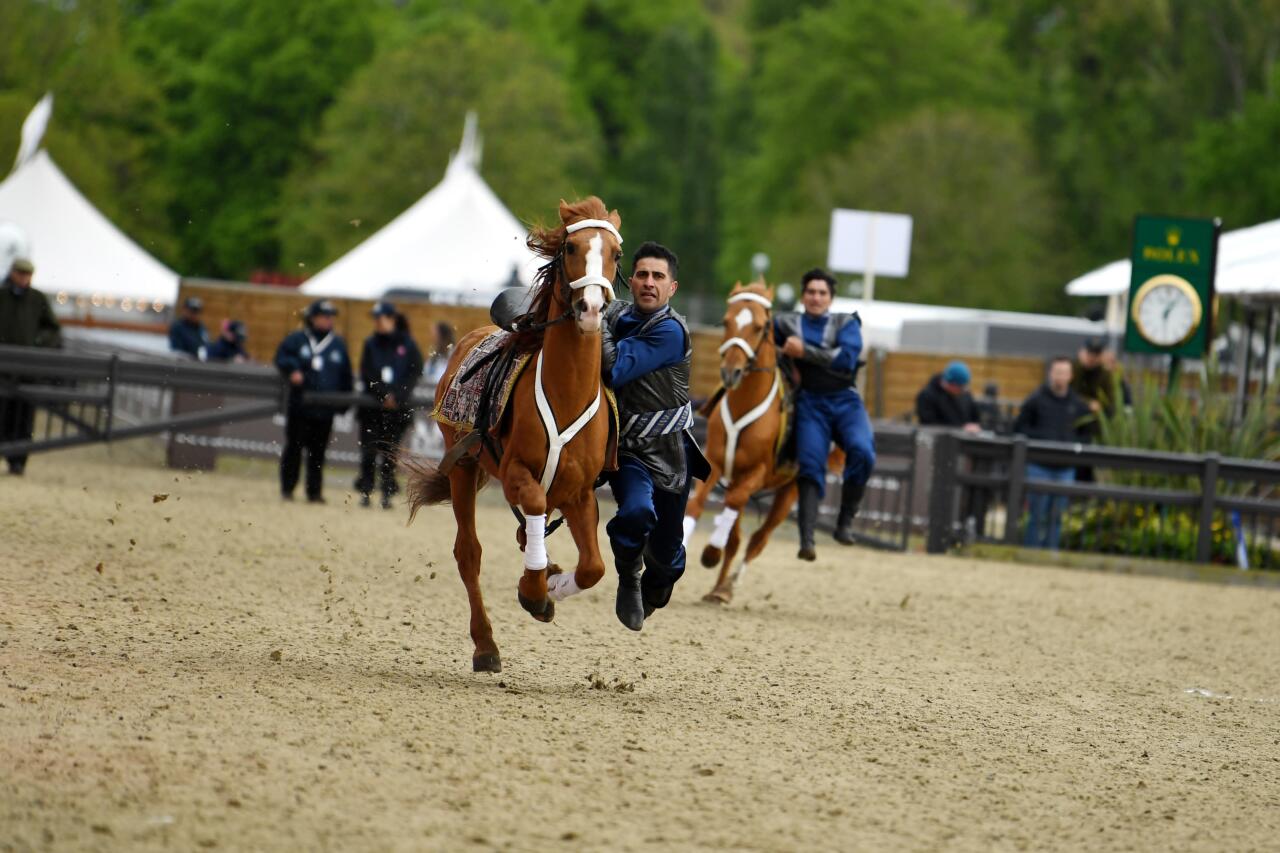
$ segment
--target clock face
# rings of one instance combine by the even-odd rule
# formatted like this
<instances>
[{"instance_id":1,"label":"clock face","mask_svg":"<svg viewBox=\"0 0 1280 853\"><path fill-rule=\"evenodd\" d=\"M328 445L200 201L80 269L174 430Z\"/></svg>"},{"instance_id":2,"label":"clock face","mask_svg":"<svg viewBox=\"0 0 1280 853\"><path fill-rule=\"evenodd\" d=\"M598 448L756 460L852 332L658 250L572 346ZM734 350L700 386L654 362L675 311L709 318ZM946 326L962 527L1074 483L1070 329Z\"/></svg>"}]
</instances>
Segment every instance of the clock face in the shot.
<instances>
[{"instance_id":1,"label":"clock face","mask_svg":"<svg viewBox=\"0 0 1280 853\"><path fill-rule=\"evenodd\" d=\"M1141 335L1156 346L1176 347L1190 338L1199 326L1201 313L1198 295L1187 283L1171 276L1162 276L1146 283L1135 296L1134 317Z\"/></svg>"}]
</instances>

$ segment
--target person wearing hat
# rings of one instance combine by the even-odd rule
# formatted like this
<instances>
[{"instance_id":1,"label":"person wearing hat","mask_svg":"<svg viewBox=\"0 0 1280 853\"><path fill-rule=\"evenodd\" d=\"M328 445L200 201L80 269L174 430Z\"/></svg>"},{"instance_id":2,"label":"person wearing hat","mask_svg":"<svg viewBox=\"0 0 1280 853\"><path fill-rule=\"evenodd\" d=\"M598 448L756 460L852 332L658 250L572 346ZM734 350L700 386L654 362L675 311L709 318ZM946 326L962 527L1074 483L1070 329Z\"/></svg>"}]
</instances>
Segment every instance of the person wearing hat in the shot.
<instances>
[{"instance_id":1,"label":"person wearing hat","mask_svg":"<svg viewBox=\"0 0 1280 853\"><path fill-rule=\"evenodd\" d=\"M208 360L208 349L210 342L207 332L201 320L203 301L197 297L187 297L180 307L179 317L171 324L169 331L169 346L171 351L185 353L202 362Z\"/></svg>"},{"instance_id":2,"label":"person wearing hat","mask_svg":"<svg viewBox=\"0 0 1280 853\"><path fill-rule=\"evenodd\" d=\"M31 286L35 266L26 258L15 259L0 286L0 344L57 348L61 346L61 329L45 294ZM34 422L34 408L29 402L15 398L0 398L0 442L31 440ZM25 469L27 453L7 457L10 474L21 475Z\"/></svg>"},{"instance_id":3,"label":"person wearing hat","mask_svg":"<svg viewBox=\"0 0 1280 853\"><path fill-rule=\"evenodd\" d=\"M1107 339L1095 336L1085 340L1078 353L1073 368L1072 389L1086 404L1093 417L1086 420L1081 431L1083 440L1087 442L1095 442L1101 438L1101 416L1114 414L1117 394L1114 376L1104 363L1104 355L1108 348ZM1092 466L1081 466L1077 469L1076 480L1083 482L1094 482L1094 474Z\"/></svg>"},{"instance_id":4,"label":"person wearing hat","mask_svg":"<svg viewBox=\"0 0 1280 853\"><path fill-rule=\"evenodd\" d=\"M918 422L925 426L941 426L964 429L969 432L980 432L980 417L978 409L968 390L971 380L970 370L963 361L956 360L949 363L943 371L933 376L916 397L916 411Z\"/></svg>"},{"instance_id":5,"label":"person wearing hat","mask_svg":"<svg viewBox=\"0 0 1280 853\"><path fill-rule=\"evenodd\" d=\"M244 363L249 361L249 356L244 346L247 336L245 325L240 320L228 319L223 322L221 335L208 347L207 360L211 362L231 361L237 363Z\"/></svg>"},{"instance_id":6,"label":"person wearing hat","mask_svg":"<svg viewBox=\"0 0 1280 853\"><path fill-rule=\"evenodd\" d=\"M372 310L376 330L364 342L360 364L361 377L367 392L376 402L376 406L362 406L357 413L360 425L360 471L355 486L361 497L361 506L368 506L375 483L375 466L381 480L381 507L391 509L393 496L399 491L395 476L397 452L404 432L413 418L409 398L423 370L423 357L409 330L407 321L391 302L379 301Z\"/></svg>"},{"instance_id":7,"label":"person wearing hat","mask_svg":"<svg viewBox=\"0 0 1280 853\"><path fill-rule=\"evenodd\" d=\"M354 386L351 365L344 340L332 329L337 310L332 302L323 299L312 302L305 311L303 328L288 335L278 347L274 364L289 384L285 429L285 444L280 463L280 479L282 498L291 500L299 478L303 449L307 452L305 492L309 503L323 503L322 490L325 455L336 411L332 406L303 402L303 392L351 392Z\"/></svg>"}]
</instances>

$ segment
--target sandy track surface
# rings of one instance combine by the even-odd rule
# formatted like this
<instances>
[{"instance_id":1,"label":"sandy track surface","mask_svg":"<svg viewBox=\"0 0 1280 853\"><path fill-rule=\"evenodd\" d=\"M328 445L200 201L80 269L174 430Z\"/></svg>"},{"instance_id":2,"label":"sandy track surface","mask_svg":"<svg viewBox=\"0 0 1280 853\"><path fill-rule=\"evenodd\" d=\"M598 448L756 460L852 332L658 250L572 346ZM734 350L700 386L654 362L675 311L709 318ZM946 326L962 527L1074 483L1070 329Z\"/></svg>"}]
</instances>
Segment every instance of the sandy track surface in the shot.
<instances>
[{"instance_id":1,"label":"sandy track surface","mask_svg":"<svg viewBox=\"0 0 1280 853\"><path fill-rule=\"evenodd\" d=\"M711 574L692 566L671 605L635 636L614 622L611 581L560 607L555 624L537 624L518 608L512 518L491 499L483 512L484 588L507 669L499 675L472 675L464 593L451 560L452 516L447 507L426 511L406 530L403 511L360 510L333 493L326 507L281 504L270 480L224 474L189 476L71 453L33 460L27 479L0 481L0 850L83 849L520 849L1277 849L1280 828L1280 592L823 546L818 564L796 565L785 536L753 568L735 605L723 610L699 603ZM569 557L570 540L561 533L549 540L553 559Z\"/></svg>"}]
</instances>

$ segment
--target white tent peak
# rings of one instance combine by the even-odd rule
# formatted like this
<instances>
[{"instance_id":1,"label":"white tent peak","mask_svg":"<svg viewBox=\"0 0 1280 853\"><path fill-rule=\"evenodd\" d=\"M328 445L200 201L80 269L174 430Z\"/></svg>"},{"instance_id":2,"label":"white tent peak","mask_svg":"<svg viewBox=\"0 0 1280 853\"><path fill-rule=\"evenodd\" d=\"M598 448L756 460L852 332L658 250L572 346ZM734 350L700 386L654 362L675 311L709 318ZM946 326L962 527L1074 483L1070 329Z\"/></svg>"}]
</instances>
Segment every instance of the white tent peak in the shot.
<instances>
[{"instance_id":1,"label":"white tent peak","mask_svg":"<svg viewBox=\"0 0 1280 853\"><path fill-rule=\"evenodd\" d=\"M479 132L477 114L473 111L468 111L465 117L463 135L458 149L451 154L449 168L455 168L456 163L459 168L466 166L478 172L480 168L482 160L483 138Z\"/></svg>"},{"instance_id":2,"label":"white tent peak","mask_svg":"<svg viewBox=\"0 0 1280 853\"><path fill-rule=\"evenodd\" d=\"M40 99L25 119L22 126L20 143L11 173L15 172L33 157L38 150L52 113L53 101L53 96L50 91Z\"/></svg>"}]
</instances>

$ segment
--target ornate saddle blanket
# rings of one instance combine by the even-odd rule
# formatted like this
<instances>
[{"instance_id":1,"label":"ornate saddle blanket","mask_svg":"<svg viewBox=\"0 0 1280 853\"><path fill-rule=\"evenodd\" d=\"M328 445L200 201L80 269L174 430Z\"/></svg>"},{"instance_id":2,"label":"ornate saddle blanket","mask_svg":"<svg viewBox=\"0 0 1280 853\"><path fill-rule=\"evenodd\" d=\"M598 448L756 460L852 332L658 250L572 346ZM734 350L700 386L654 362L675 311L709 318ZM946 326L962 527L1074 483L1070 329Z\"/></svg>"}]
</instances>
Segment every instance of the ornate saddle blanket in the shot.
<instances>
[{"instance_id":1,"label":"ornate saddle blanket","mask_svg":"<svg viewBox=\"0 0 1280 853\"><path fill-rule=\"evenodd\" d=\"M519 354L513 358L504 349L504 344L511 333L499 331L487 336L467 354L432 412L432 418L465 433L476 429L483 401L488 397L483 428L488 429L500 421L516 382L530 359L531 353Z\"/></svg>"}]
</instances>

